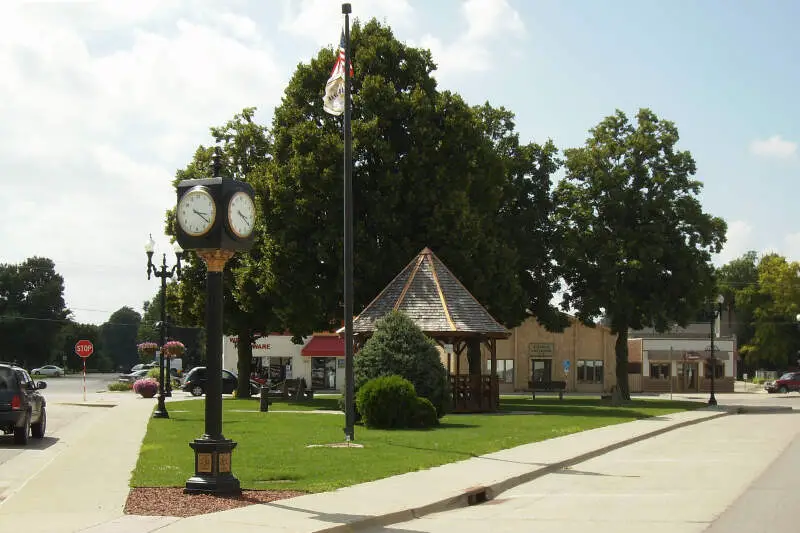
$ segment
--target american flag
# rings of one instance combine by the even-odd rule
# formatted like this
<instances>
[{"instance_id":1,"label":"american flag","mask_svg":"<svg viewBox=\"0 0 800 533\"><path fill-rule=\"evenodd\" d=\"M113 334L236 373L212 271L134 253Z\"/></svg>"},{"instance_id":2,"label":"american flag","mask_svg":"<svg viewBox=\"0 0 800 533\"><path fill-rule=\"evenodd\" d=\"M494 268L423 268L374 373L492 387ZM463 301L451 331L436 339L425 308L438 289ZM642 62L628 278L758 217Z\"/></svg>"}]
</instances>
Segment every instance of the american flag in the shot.
<instances>
[{"instance_id":1,"label":"american flag","mask_svg":"<svg viewBox=\"0 0 800 533\"><path fill-rule=\"evenodd\" d=\"M325 93L323 99L323 107L326 112L333 115L342 115L344 111L345 69L344 70L345 59L345 40L344 31L342 31L339 47L336 57L335 63L325 87ZM352 61L349 66L349 78L353 76Z\"/></svg>"}]
</instances>

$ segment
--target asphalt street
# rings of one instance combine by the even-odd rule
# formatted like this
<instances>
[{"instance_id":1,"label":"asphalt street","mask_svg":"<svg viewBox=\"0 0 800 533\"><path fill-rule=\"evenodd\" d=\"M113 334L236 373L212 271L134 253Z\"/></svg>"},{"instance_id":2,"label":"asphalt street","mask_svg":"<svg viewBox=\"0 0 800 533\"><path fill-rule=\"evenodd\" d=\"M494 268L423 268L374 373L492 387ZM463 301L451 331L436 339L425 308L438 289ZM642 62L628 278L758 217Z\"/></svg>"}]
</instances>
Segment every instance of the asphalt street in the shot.
<instances>
[{"instance_id":1,"label":"asphalt street","mask_svg":"<svg viewBox=\"0 0 800 533\"><path fill-rule=\"evenodd\" d=\"M785 450L767 469L704 533L728 533L783 532L797 531L800 527L800 519L796 513L800 506L800 492L796 486L800 477L800 436L796 436Z\"/></svg>"}]
</instances>

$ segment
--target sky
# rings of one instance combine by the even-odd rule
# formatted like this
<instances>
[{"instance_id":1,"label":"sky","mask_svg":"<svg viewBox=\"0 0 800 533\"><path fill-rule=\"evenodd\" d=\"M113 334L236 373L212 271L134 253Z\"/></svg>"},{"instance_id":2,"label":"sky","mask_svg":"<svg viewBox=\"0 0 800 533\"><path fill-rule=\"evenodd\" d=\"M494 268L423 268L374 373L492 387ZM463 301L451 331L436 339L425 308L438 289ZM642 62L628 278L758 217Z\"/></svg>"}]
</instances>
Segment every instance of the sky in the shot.
<instances>
[{"instance_id":1,"label":"sky","mask_svg":"<svg viewBox=\"0 0 800 533\"><path fill-rule=\"evenodd\" d=\"M171 246L164 232L164 213L176 203L171 181L177 169L185 167L198 145L211 145L210 126L222 125L245 107L258 107L257 120L268 125L294 68L338 41L342 23L341 2L332 0L135 0L33 2L10 0L0 3L0 193L6 208L0 211L0 263L18 263L33 255L52 258L65 281L65 299L75 321L99 324L124 305L138 309L158 291L159 279L147 279L144 245L150 233L156 241L156 259L166 252L169 266L175 261ZM680 148L691 151L697 163L703 209L728 222L728 243L714 262L720 265L748 251L775 252L800 261L800 220L795 209L800 173L800 72L798 68L800 3L790 0L670 0L568 0L352 0L353 16L365 20L375 17L391 26L398 40L433 51L438 87L458 92L471 104L490 103L513 111L522 141L554 141L561 149L581 145L594 125L619 108L632 117L640 107L650 107L658 116L675 122L681 135Z\"/></svg>"}]
</instances>

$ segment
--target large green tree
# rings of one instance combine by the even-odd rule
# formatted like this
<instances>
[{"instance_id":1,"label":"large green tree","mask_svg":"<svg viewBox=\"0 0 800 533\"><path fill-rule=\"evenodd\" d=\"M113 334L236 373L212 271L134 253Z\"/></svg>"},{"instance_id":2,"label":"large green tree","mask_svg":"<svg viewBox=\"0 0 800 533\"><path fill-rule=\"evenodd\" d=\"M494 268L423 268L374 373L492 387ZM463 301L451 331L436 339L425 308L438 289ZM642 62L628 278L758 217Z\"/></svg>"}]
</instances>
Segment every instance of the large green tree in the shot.
<instances>
[{"instance_id":1,"label":"large green tree","mask_svg":"<svg viewBox=\"0 0 800 533\"><path fill-rule=\"evenodd\" d=\"M272 310L272 302L269 292L260 288L255 281L256 277L252 272L264 273L269 271L269 265L265 262L263 249L265 237L263 218L259 216L256 225L256 243L251 251L237 253L226 265L224 273L224 332L249 341L237 342L239 382L237 393L239 397L250 397L249 379L252 355L252 342L258 336L280 328ZM269 156L271 142L267 129L254 121L255 108L246 108L223 126L211 128L211 133L220 150L223 175L245 181L252 181L251 175L256 165L265 163ZM170 315L175 316L185 325L203 326L205 317L205 292L206 266L194 252L187 252L181 282L168 287L167 311ZM214 147L200 146L188 166L177 172L175 184L181 180L213 177L212 163ZM175 235L174 210L167 215L167 233Z\"/></svg>"},{"instance_id":2,"label":"large green tree","mask_svg":"<svg viewBox=\"0 0 800 533\"><path fill-rule=\"evenodd\" d=\"M750 311L752 337L742 344L740 350L744 357L746 366L753 369L766 367L771 369L784 370L788 365L795 366L800 348L800 335L795 317L800 311L800 278L798 274L800 263L787 261L785 257L775 254L768 254L761 258L757 266L758 284L745 286L736 293L740 305Z\"/></svg>"},{"instance_id":3,"label":"large green tree","mask_svg":"<svg viewBox=\"0 0 800 533\"><path fill-rule=\"evenodd\" d=\"M519 324L530 312L556 328L562 319L549 305L555 279L551 268L550 179L557 165L553 144L520 143L511 112L486 105L471 108L458 94L438 90L431 73L436 69L430 52L398 42L389 28L374 20L364 24L355 23L351 34L354 66L352 115L354 218L354 306L357 313L424 247L431 247L496 318L510 327ZM343 266L343 156L342 119L323 112L321 95L334 57L329 49L298 66L273 117L273 157L256 174L267 234L262 248L270 268L254 273L261 288L272 296L277 316L297 335L338 326L342 322Z\"/></svg>"},{"instance_id":4,"label":"large green tree","mask_svg":"<svg viewBox=\"0 0 800 533\"><path fill-rule=\"evenodd\" d=\"M685 324L715 291L711 254L719 252L725 240L726 225L723 220L705 213L697 197L703 184L693 178L696 172L696 163L689 152L678 149L679 132L673 122L659 119L650 109L640 109L633 124L621 110L606 118L592 130L584 146L565 151L566 176L555 191L556 215L560 239L555 247L558 264L566 286L562 304L564 308L576 310L580 319L587 323L604 313L616 335L616 377L623 399L629 399L627 364L628 360L627 340L629 328L639 329L651 325L662 331L672 323Z\"/></svg>"},{"instance_id":5,"label":"large green tree","mask_svg":"<svg viewBox=\"0 0 800 533\"><path fill-rule=\"evenodd\" d=\"M109 370L113 369L111 360L103 355L106 350L103 350L99 326L92 324L86 324L69 321L60 329L56 345L57 351L54 359L54 363L72 371L78 371L82 369L83 360L73 351L78 340L89 340L93 344L94 352L87 362L87 365L94 369Z\"/></svg>"},{"instance_id":6,"label":"large green tree","mask_svg":"<svg viewBox=\"0 0 800 533\"><path fill-rule=\"evenodd\" d=\"M182 357L183 370L188 370L203 363L205 352L204 339L202 327L185 326L174 313L177 313L179 308L176 301L166 312L166 327L165 332L167 340L177 340L182 342L187 349ZM159 290L150 301L145 301L143 307L144 311L137 336L138 342L148 341L155 342L160 342L161 300ZM178 293L178 287L173 283L169 283L167 292L172 294L174 299Z\"/></svg>"},{"instance_id":7,"label":"large green tree","mask_svg":"<svg viewBox=\"0 0 800 533\"><path fill-rule=\"evenodd\" d=\"M64 281L62 276L56 272L54 262L50 259L42 257L32 257L18 264L0 264L0 335L3 340L2 352L0 360L14 360L29 367L38 366L55 360L59 352L57 338L62 327L67 321L70 311L66 308L64 298Z\"/></svg>"},{"instance_id":8,"label":"large green tree","mask_svg":"<svg viewBox=\"0 0 800 533\"><path fill-rule=\"evenodd\" d=\"M738 258L734 259L717 269L716 274L719 292L724 298L724 307L737 338L737 342L740 346L749 344L755 332L753 324L754 318L754 305L757 301L752 296L758 289L758 283L759 279L758 266L759 261L757 252L749 251Z\"/></svg>"},{"instance_id":9,"label":"large green tree","mask_svg":"<svg viewBox=\"0 0 800 533\"><path fill-rule=\"evenodd\" d=\"M101 349L97 354L102 357L107 357L112 363L114 368L126 371L139 362L139 357L136 345L138 332L141 321L141 315L129 306L124 306L110 315L109 319L100 326ZM92 359L86 364L93 364Z\"/></svg>"}]
</instances>

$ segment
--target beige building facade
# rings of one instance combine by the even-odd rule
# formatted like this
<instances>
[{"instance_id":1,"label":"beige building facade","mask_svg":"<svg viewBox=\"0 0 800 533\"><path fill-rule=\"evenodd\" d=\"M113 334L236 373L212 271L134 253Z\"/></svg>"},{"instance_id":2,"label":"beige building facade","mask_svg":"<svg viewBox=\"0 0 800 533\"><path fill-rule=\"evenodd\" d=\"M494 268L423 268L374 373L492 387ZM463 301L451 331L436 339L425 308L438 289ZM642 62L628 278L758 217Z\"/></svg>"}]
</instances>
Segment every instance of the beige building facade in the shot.
<instances>
[{"instance_id":1,"label":"beige building facade","mask_svg":"<svg viewBox=\"0 0 800 533\"><path fill-rule=\"evenodd\" d=\"M603 326L588 327L570 316L570 326L560 333L549 332L533 318L529 318L522 324L512 330L509 338L496 341L497 371L500 393L528 390L530 381L566 381L566 391L579 392L608 392L616 382L615 371L615 349L616 335L612 335L609 329ZM459 359L452 355L445 360L451 374L468 374L469 368L465 352ZM482 374L490 373L490 358L488 350L484 347L482 357Z\"/></svg>"}]
</instances>

